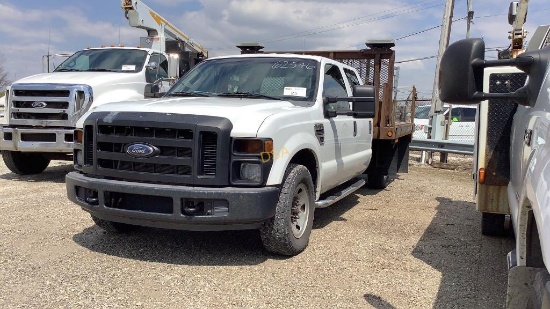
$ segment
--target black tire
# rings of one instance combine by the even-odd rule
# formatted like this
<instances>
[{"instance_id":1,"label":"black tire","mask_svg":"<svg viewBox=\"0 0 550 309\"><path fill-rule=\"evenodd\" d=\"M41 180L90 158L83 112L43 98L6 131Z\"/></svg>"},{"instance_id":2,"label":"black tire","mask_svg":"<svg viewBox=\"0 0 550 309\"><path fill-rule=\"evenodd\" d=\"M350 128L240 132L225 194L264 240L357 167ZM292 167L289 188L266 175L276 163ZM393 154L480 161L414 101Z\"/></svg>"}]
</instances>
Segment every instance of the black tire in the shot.
<instances>
[{"instance_id":1,"label":"black tire","mask_svg":"<svg viewBox=\"0 0 550 309\"><path fill-rule=\"evenodd\" d=\"M367 185L369 188L376 189L385 189L388 185L390 181L390 179L388 175L378 174L368 174L367 181Z\"/></svg>"},{"instance_id":2,"label":"black tire","mask_svg":"<svg viewBox=\"0 0 550 309\"><path fill-rule=\"evenodd\" d=\"M122 223L109 221L98 218L92 215L91 214L92 219L96 225L103 229L104 230L111 233L126 233L134 230L138 227L135 225L128 224Z\"/></svg>"},{"instance_id":3,"label":"black tire","mask_svg":"<svg viewBox=\"0 0 550 309\"><path fill-rule=\"evenodd\" d=\"M50 162L50 159L39 153L26 153L11 151L2 151L2 157L4 162L10 171L20 175L25 175L38 174L44 171L48 166Z\"/></svg>"},{"instance_id":4,"label":"black tire","mask_svg":"<svg viewBox=\"0 0 550 309\"><path fill-rule=\"evenodd\" d=\"M502 236L506 235L507 230L505 224L506 215L502 214L486 213L482 213L482 217L481 230L482 234L488 236Z\"/></svg>"},{"instance_id":5,"label":"black tire","mask_svg":"<svg viewBox=\"0 0 550 309\"><path fill-rule=\"evenodd\" d=\"M266 221L260 229L260 234L262 242L267 251L277 254L291 256L297 255L307 247L312 229L315 206L314 201L314 187L311 175L307 168L301 165L291 164L287 167L276 209L276 213L274 217Z\"/></svg>"}]
</instances>

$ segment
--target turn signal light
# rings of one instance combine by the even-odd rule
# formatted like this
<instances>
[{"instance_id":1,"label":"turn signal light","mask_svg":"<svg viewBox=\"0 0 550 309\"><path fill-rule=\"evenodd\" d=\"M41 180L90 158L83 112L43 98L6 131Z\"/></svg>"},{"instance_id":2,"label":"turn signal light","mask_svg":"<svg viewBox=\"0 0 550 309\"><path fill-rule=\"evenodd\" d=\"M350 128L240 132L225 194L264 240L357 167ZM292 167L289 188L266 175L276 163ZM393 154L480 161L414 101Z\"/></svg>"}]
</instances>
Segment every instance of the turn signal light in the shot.
<instances>
[{"instance_id":1,"label":"turn signal light","mask_svg":"<svg viewBox=\"0 0 550 309\"><path fill-rule=\"evenodd\" d=\"M484 168L480 168L478 172L478 182L479 184L483 184L485 183L485 179L486 173Z\"/></svg>"},{"instance_id":2,"label":"turn signal light","mask_svg":"<svg viewBox=\"0 0 550 309\"><path fill-rule=\"evenodd\" d=\"M80 145L83 141L83 132L84 131L76 129L78 130L74 130L74 142L76 143L80 143Z\"/></svg>"},{"instance_id":3,"label":"turn signal light","mask_svg":"<svg viewBox=\"0 0 550 309\"><path fill-rule=\"evenodd\" d=\"M237 139L239 140L235 140L234 147L234 149L236 153L257 154L261 153L263 150L263 143L261 140L251 139Z\"/></svg>"}]
</instances>

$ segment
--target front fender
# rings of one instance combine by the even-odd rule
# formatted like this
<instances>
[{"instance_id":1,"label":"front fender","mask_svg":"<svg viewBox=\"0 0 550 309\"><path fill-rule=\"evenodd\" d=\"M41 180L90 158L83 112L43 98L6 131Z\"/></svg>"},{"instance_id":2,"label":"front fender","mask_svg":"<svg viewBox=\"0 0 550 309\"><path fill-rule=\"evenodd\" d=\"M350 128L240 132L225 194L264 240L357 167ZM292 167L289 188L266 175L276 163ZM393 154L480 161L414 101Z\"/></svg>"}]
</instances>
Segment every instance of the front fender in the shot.
<instances>
[{"instance_id":1,"label":"front fender","mask_svg":"<svg viewBox=\"0 0 550 309\"><path fill-rule=\"evenodd\" d=\"M320 175L320 166L318 156L319 144L317 140L313 135L303 132L299 132L291 135L287 140L280 143L276 143L273 155L273 164L267 181L267 185L280 185L283 181L284 173L292 158L300 151L306 149L311 149L316 158L318 169L317 174ZM319 181L317 185L318 187L320 182Z\"/></svg>"}]
</instances>

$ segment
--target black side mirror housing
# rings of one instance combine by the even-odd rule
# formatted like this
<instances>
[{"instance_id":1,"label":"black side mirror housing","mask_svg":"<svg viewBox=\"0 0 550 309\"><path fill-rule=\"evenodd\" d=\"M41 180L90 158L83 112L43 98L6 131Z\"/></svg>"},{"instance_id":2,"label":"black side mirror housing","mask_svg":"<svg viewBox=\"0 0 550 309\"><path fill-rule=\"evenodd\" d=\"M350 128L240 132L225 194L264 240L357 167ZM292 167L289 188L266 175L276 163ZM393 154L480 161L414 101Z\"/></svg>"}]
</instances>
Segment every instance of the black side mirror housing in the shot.
<instances>
[{"instance_id":1,"label":"black side mirror housing","mask_svg":"<svg viewBox=\"0 0 550 309\"><path fill-rule=\"evenodd\" d=\"M440 65L439 87L441 100L446 103L475 104L488 99L502 99L513 100L521 105L534 106L539 94L550 63L550 48L526 52L513 59L491 60L484 60L485 44L481 39L464 39L451 44L444 53ZM514 92L506 93L483 93L483 87L484 69L488 67L501 67L503 66L514 66L526 73L529 77L525 85Z\"/></svg>"},{"instance_id":2,"label":"black side mirror housing","mask_svg":"<svg viewBox=\"0 0 550 309\"><path fill-rule=\"evenodd\" d=\"M353 97L323 97L323 103L325 106L325 117L335 117L339 115L345 115L352 116L355 118L374 118L376 109L375 98L375 87L368 85L355 85L352 90L353 92ZM347 110L340 111L334 110L326 110L326 105L330 103L335 103L339 101L346 101L354 103L351 111Z\"/></svg>"},{"instance_id":3,"label":"black side mirror housing","mask_svg":"<svg viewBox=\"0 0 550 309\"><path fill-rule=\"evenodd\" d=\"M353 94L354 102L353 106L354 118L374 118L376 109L375 96L376 90L374 86L366 85L354 85L353 88Z\"/></svg>"},{"instance_id":4,"label":"black side mirror housing","mask_svg":"<svg viewBox=\"0 0 550 309\"><path fill-rule=\"evenodd\" d=\"M446 50L441 60L439 76L440 98L443 102L451 103L472 104L478 103L482 100L476 97L476 93L483 92L483 66L474 65L477 62L483 61L485 56L485 44L483 40L479 39L464 39L451 44Z\"/></svg>"}]
</instances>

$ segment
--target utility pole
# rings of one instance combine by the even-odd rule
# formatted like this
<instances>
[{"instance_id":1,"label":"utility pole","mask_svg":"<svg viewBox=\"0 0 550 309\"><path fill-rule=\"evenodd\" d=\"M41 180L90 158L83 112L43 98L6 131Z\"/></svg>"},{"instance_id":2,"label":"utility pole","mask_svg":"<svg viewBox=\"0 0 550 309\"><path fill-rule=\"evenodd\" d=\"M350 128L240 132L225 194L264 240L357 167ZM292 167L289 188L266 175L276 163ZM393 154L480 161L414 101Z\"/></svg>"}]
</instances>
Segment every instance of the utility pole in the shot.
<instances>
[{"instance_id":1,"label":"utility pole","mask_svg":"<svg viewBox=\"0 0 550 309\"><path fill-rule=\"evenodd\" d=\"M474 13L472 4L472 0L467 0L468 11L467 20L467 29L466 38L470 38L470 31L471 25L474 15Z\"/></svg>"},{"instance_id":2,"label":"utility pole","mask_svg":"<svg viewBox=\"0 0 550 309\"><path fill-rule=\"evenodd\" d=\"M441 112L442 110L442 103L439 97L439 89L438 85L440 65L441 59L445 50L449 44L449 40L453 15L454 4L454 0L447 0L446 2L444 14L443 19L443 25L441 29L439 48L436 66L434 83L433 86L433 92L432 103L430 111L430 115Z\"/></svg>"},{"instance_id":3,"label":"utility pole","mask_svg":"<svg viewBox=\"0 0 550 309\"><path fill-rule=\"evenodd\" d=\"M442 114L443 105L439 97L439 87L438 83L440 74L440 65L441 59L446 48L448 48L454 7L454 0L446 0L446 3L444 11L443 20L440 37L439 48L436 66L432 95L432 102L430 112L430 125L428 132L428 138L435 139L443 139L443 128L440 123L445 120ZM428 161L432 161L432 157L430 153ZM446 153L445 155L445 162L446 160ZM441 158L443 159L443 153Z\"/></svg>"}]
</instances>

